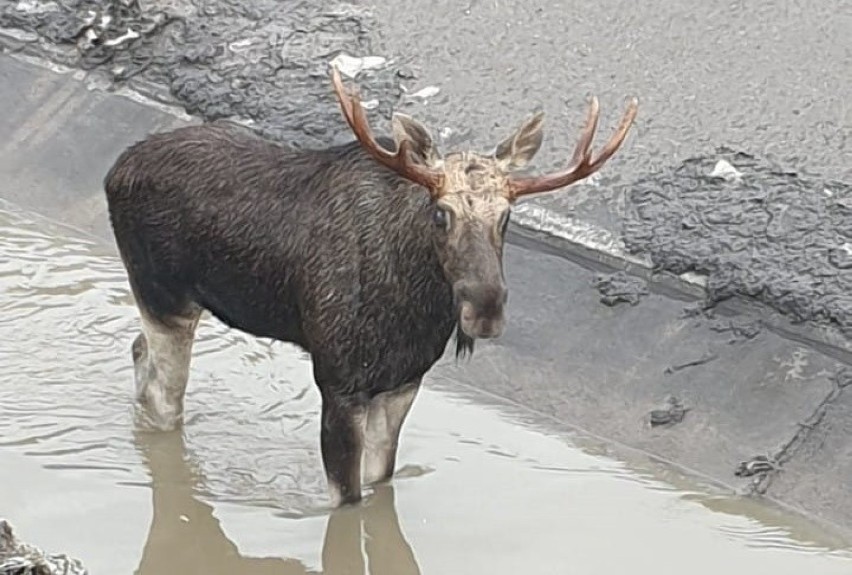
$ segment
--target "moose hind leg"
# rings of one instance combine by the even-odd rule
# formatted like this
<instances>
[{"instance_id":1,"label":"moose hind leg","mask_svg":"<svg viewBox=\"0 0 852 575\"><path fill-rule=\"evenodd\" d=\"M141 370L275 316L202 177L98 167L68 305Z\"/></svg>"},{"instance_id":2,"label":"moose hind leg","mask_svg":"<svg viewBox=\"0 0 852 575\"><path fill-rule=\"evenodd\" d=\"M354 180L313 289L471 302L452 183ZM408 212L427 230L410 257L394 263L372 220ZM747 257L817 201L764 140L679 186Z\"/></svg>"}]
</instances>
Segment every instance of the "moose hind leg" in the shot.
<instances>
[{"instance_id":1,"label":"moose hind leg","mask_svg":"<svg viewBox=\"0 0 852 575\"><path fill-rule=\"evenodd\" d=\"M400 431L419 389L419 380L396 390L380 394L373 398L368 407L364 436L363 458L364 480L365 484L372 484L389 479L394 473Z\"/></svg>"},{"instance_id":2,"label":"moose hind leg","mask_svg":"<svg viewBox=\"0 0 852 575\"><path fill-rule=\"evenodd\" d=\"M149 313L143 310L141 314L142 332L133 343L132 350L136 388L136 398L139 406L142 423L160 430L175 429L182 419L185 392L188 381L192 347L196 329L201 313L200 309L194 309L186 315L155 318Z\"/></svg>"}]
</instances>

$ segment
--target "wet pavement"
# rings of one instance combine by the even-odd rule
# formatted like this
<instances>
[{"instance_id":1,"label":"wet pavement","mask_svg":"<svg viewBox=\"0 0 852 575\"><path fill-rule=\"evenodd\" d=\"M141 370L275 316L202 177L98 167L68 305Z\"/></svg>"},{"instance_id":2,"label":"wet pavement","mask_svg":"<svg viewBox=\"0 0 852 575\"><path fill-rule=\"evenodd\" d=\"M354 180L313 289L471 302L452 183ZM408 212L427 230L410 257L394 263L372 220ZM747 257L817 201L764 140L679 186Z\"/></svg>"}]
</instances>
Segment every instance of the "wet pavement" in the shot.
<instances>
[{"instance_id":1,"label":"wet pavement","mask_svg":"<svg viewBox=\"0 0 852 575\"><path fill-rule=\"evenodd\" d=\"M181 433L135 433L132 425L130 344L138 327L123 268L111 249L9 204L0 203L0 338L0 426L1 510L15 519L18 534L34 544L80 557L92 573L339 573L566 573L651 572L665 574L734 572L799 573L807 569L828 575L852 569L852 538L771 506L691 478L642 454L572 431L526 409L437 376L426 385L404 430L398 475L390 485L378 486L361 506L328 513L318 451L318 398L304 354L291 346L248 337L207 318L200 328L187 399L187 424ZM456 368L444 364L443 375Z\"/></svg>"}]
</instances>

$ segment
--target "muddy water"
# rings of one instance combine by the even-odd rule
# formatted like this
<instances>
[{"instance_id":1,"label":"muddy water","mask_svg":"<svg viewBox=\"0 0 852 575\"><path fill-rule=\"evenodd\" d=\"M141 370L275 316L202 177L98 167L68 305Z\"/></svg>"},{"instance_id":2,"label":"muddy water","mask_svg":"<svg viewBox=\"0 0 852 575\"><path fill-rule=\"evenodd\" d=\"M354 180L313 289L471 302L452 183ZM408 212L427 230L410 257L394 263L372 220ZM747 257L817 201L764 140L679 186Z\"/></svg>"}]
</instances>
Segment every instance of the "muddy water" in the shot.
<instances>
[{"instance_id":1,"label":"muddy water","mask_svg":"<svg viewBox=\"0 0 852 575\"><path fill-rule=\"evenodd\" d=\"M129 346L138 324L121 265L111 251L0 203L0 514L9 518L27 542L82 558L93 573L295 574L300 573L407 574L502 573L695 573L752 572L841 574L852 571L852 544L846 538L761 504L729 496L631 455L619 454L586 438L549 431L537 418L448 383L426 385L404 432L398 479L370 493L363 506L328 513L318 451L318 399L305 355L290 346L254 339L206 319L200 330L187 399L188 420L183 432L156 434L133 432Z\"/></svg>"}]
</instances>

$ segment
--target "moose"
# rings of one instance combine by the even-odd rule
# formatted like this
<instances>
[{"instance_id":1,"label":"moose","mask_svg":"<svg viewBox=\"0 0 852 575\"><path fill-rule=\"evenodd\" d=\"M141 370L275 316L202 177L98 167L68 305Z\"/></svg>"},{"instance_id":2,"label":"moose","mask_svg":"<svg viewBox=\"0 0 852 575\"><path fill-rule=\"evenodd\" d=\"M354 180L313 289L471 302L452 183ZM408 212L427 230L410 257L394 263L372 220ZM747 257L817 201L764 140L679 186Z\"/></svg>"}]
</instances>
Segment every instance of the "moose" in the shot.
<instances>
[{"instance_id":1,"label":"moose","mask_svg":"<svg viewBox=\"0 0 852 575\"><path fill-rule=\"evenodd\" d=\"M529 163L541 146L543 112L532 115L489 154L461 151L441 155L425 125L399 112L391 117L392 138L373 136L357 89L346 90L336 67L331 70L332 86L355 141L323 149L299 150L268 140L233 122L215 121L154 134L122 151L103 181L112 229L141 320L141 331L131 345L137 408L143 422L156 430L174 429L182 422L194 335L204 309L233 329L299 346L309 354L321 402L320 449L332 508L360 502L362 485L388 480L394 474L400 431L426 373L440 359L454 333L457 356L472 353L475 339L501 336L507 299L502 257L511 206L521 197L563 188L598 171L621 146L636 116L639 101L632 97L617 130L596 157L591 150L599 113L597 97L591 99L587 120L568 167L553 174L521 177L517 171Z\"/></svg>"}]
</instances>

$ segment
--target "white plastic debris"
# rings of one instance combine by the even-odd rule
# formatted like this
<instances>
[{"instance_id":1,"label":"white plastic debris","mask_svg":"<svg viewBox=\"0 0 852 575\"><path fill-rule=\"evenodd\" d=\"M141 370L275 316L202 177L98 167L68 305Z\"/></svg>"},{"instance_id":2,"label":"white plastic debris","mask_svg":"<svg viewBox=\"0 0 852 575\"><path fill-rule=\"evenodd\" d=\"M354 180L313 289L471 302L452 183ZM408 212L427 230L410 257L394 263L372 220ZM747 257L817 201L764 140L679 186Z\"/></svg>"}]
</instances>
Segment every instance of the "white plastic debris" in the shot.
<instances>
[{"instance_id":1,"label":"white plastic debris","mask_svg":"<svg viewBox=\"0 0 852 575\"><path fill-rule=\"evenodd\" d=\"M41 14L59 11L60 9L57 3L53 1L48 2L44 2L32 0L22 0L17 3L15 10L29 14Z\"/></svg>"},{"instance_id":2,"label":"white plastic debris","mask_svg":"<svg viewBox=\"0 0 852 575\"><path fill-rule=\"evenodd\" d=\"M710 175L712 177L719 177L729 181L738 180L742 177L742 173L740 172L728 162L724 160L718 160L714 167L714 168Z\"/></svg>"},{"instance_id":3,"label":"white plastic debris","mask_svg":"<svg viewBox=\"0 0 852 575\"><path fill-rule=\"evenodd\" d=\"M380 102L376 99L372 99L362 102L361 104L364 109L369 110L377 108Z\"/></svg>"},{"instance_id":4,"label":"white plastic debris","mask_svg":"<svg viewBox=\"0 0 852 575\"><path fill-rule=\"evenodd\" d=\"M377 56L355 57L342 53L331 60L330 64L339 70L341 74L353 79L360 73L365 70L378 68L384 65L387 60L383 57Z\"/></svg>"},{"instance_id":5,"label":"white plastic debris","mask_svg":"<svg viewBox=\"0 0 852 575\"><path fill-rule=\"evenodd\" d=\"M128 28L127 32L120 36L105 42L104 43L105 46L115 46L120 44L128 40L139 38L140 34Z\"/></svg>"},{"instance_id":6,"label":"white plastic debris","mask_svg":"<svg viewBox=\"0 0 852 575\"><path fill-rule=\"evenodd\" d=\"M253 40L249 38L231 42L228 46L231 52L239 53L244 51L252 46Z\"/></svg>"},{"instance_id":7,"label":"white plastic debris","mask_svg":"<svg viewBox=\"0 0 852 575\"><path fill-rule=\"evenodd\" d=\"M189 518L185 515L181 514L179 517L181 521L187 523L189 522Z\"/></svg>"},{"instance_id":8,"label":"white plastic debris","mask_svg":"<svg viewBox=\"0 0 852 575\"><path fill-rule=\"evenodd\" d=\"M595 172L581 180L584 184L596 187L600 187L600 182L602 177L601 172Z\"/></svg>"},{"instance_id":9,"label":"white plastic debris","mask_svg":"<svg viewBox=\"0 0 852 575\"><path fill-rule=\"evenodd\" d=\"M89 10L88 9L86 18L84 18L83 23L84 26L87 27L92 25L97 17L97 13L95 11Z\"/></svg>"},{"instance_id":10,"label":"white plastic debris","mask_svg":"<svg viewBox=\"0 0 852 575\"><path fill-rule=\"evenodd\" d=\"M436 86L428 86L416 92L408 94L409 97L416 98L427 99L438 94L440 92L440 88Z\"/></svg>"}]
</instances>

